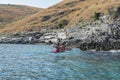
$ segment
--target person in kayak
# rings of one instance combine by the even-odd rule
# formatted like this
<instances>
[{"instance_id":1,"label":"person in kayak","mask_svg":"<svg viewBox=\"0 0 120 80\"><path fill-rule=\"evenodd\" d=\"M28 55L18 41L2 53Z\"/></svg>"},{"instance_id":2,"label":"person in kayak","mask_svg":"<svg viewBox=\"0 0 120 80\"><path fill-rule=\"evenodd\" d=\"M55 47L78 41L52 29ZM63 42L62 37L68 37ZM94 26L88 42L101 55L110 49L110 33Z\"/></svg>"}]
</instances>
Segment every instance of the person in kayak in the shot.
<instances>
[{"instance_id":1,"label":"person in kayak","mask_svg":"<svg viewBox=\"0 0 120 80\"><path fill-rule=\"evenodd\" d=\"M60 50L64 51L66 48L65 44L63 42L60 47Z\"/></svg>"},{"instance_id":2,"label":"person in kayak","mask_svg":"<svg viewBox=\"0 0 120 80\"><path fill-rule=\"evenodd\" d=\"M58 37L57 42L56 44L55 42L52 46L56 49L54 49L53 52L60 52L60 39Z\"/></svg>"},{"instance_id":3,"label":"person in kayak","mask_svg":"<svg viewBox=\"0 0 120 80\"><path fill-rule=\"evenodd\" d=\"M57 43L56 47L55 47L58 52L60 51L60 38L57 39Z\"/></svg>"},{"instance_id":4,"label":"person in kayak","mask_svg":"<svg viewBox=\"0 0 120 80\"><path fill-rule=\"evenodd\" d=\"M63 42L62 44L60 38L58 38L57 41L58 42L53 45L54 49L55 48L52 52L56 53L59 52L63 52L67 50L71 50L71 48L66 47L65 43Z\"/></svg>"}]
</instances>

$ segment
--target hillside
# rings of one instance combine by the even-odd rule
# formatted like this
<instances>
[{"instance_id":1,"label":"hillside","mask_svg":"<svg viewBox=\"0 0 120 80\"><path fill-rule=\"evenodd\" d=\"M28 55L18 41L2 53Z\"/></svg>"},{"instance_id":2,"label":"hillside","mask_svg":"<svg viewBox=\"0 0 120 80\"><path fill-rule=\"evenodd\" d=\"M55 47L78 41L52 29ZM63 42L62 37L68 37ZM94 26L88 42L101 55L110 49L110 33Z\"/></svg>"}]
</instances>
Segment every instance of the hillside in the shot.
<instances>
[{"instance_id":1,"label":"hillside","mask_svg":"<svg viewBox=\"0 0 120 80\"><path fill-rule=\"evenodd\" d=\"M39 11L40 9L32 7L22 5L18 5L6 4L0 4L0 28L2 28L7 24L15 21L23 18L27 16L35 13Z\"/></svg>"},{"instance_id":2,"label":"hillside","mask_svg":"<svg viewBox=\"0 0 120 80\"><path fill-rule=\"evenodd\" d=\"M11 24L8 24L5 28L0 30L1 33L5 33L20 32L37 31L41 30L41 28L48 28L46 29L52 28L56 28L57 24L63 19L67 20L67 22L66 26L71 26L75 25L80 22L85 20L89 20L94 14L96 12L104 13L104 15L108 14L108 9L115 7L118 7L120 4L120 0L63 0L63 1L53 6L43 10L33 15L20 20Z\"/></svg>"}]
</instances>

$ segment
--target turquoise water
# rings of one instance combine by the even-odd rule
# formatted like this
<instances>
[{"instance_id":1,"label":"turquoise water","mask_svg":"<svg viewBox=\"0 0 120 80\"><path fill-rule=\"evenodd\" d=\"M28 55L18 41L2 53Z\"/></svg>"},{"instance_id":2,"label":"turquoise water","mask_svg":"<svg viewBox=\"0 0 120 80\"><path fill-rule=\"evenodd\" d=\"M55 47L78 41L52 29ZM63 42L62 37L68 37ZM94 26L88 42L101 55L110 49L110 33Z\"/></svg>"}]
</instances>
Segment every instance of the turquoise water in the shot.
<instances>
[{"instance_id":1,"label":"turquoise water","mask_svg":"<svg viewBox=\"0 0 120 80\"><path fill-rule=\"evenodd\" d=\"M81 51L78 49L73 49L70 51L65 51L67 52L57 54L51 53L52 47L47 45L40 44L34 45L28 45L4 44L0 44L0 80L120 80L120 52L98 52L100 53L86 52Z\"/></svg>"}]
</instances>

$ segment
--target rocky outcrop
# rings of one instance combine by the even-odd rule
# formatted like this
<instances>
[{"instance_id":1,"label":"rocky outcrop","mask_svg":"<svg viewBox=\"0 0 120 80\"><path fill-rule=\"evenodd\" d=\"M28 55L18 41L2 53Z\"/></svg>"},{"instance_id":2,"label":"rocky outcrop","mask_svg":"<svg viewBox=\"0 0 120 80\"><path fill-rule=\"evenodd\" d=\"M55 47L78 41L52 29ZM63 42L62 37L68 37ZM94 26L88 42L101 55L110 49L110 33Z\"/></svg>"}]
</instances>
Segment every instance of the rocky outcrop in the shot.
<instances>
[{"instance_id":1,"label":"rocky outcrop","mask_svg":"<svg viewBox=\"0 0 120 80\"><path fill-rule=\"evenodd\" d=\"M47 15L42 17L42 21L46 21L50 19L50 17L51 16Z\"/></svg>"},{"instance_id":2,"label":"rocky outcrop","mask_svg":"<svg viewBox=\"0 0 120 80\"><path fill-rule=\"evenodd\" d=\"M0 40L1 43L11 43L24 44L31 43L31 44L39 42L38 41L38 40L40 37L41 36L44 34L40 32L33 32L31 33L26 33L24 34L16 33L6 37L1 37Z\"/></svg>"},{"instance_id":3,"label":"rocky outcrop","mask_svg":"<svg viewBox=\"0 0 120 80\"><path fill-rule=\"evenodd\" d=\"M104 30L100 29L101 28L94 30L94 32L93 33L88 35L86 39L82 40L84 41L79 43L79 48L83 50L93 50L93 49L98 51L103 50L103 51L108 50L114 50L112 49L117 50L119 50L120 48L120 24L117 22L115 22L111 24L108 24Z\"/></svg>"},{"instance_id":4,"label":"rocky outcrop","mask_svg":"<svg viewBox=\"0 0 120 80\"><path fill-rule=\"evenodd\" d=\"M70 47L77 47L81 49L82 50L94 50L98 51L113 50L119 50L120 48L120 19L119 19L116 21L111 23L105 22L104 23L99 21L96 23L97 22L89 23L83 23L77 26L73 26L66 29L61 29L60 31L54 30L49 31L45 30L42 30L38 32L30 32L22 34L18 33L16 33L6 37L0 37L0 43L11 43L22 44L26 44L43 43L51 44L53 43L57 43L57 39L59 38L61 39L61 43L63 43Z\"/></svg>"},{"instance_id":5,"label":"rocky outcrop","mask_svg":"<svg viewBox=\"0 0 120 80\"><path fill-rule=\"evenodd\" d=\"M48 32L44 31L46 32L41 31L39 32L31 32L22 34L18 33L13 34L9 36L6 36L0 37L0 43L9 43L24 44L28 44L41 43L45 43L49 44L56 43L58 38L59 37L63 37L64 39L61 38L61 40L65 40L66 38L64 34L62 33L58 33L51 31L53 32Z\"/></svg>"}]
</instances>

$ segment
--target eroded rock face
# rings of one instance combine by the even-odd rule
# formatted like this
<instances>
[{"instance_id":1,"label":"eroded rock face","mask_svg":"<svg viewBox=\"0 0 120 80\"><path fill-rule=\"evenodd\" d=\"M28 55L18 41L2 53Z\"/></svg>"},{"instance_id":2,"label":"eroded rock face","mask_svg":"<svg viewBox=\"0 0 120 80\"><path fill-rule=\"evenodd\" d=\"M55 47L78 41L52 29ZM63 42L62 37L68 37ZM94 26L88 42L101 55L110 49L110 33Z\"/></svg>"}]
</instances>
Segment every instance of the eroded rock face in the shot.
<instances>
[{"instance_id":1,"label":"eroded rock face","mask_svg":"<svg viewBox=\"0 0 120 80\"><path fill-rule=\"evenodd\" d=\"M120 26L116 21L115 23L109 24L106 29L107 30L99 30L101 29L96 30L93 34L88 35L88 36L84 41L79 43L79 48L83 50L93 50L91 49L100 50L113 50L111 49L119 50L120 48Z\"/></svg>"},{"instance_id":2,"label":"eroded rock face","mask_svg":"<svg viewBox=\"0 0 120 80\"><path fill-rule=\"evenodd\" d=\"M58 35L58 33L52 32L30 32L32 33L28 33L22 34L16 33L7 37L1 37L0 39L0 43L10 43L23 44L27 44L42 43L46 43L48 44L51 43L49 44L53 43L57 43ZM64 39L66 38L64 37L63 37ZM63 36L62 34L61 36Z\"/></svg>"},{"instance_id":3,"label":"eroded rock face","mask_svg":"<svg viewBox=\"0 0 120 80\"><path fill-rule=\"evenodd\" d=\"M38 40L40 37L41 36L44 34L40 32L30 32L32 33L19 34L21 33L16 33L12 35L5 37L1 37L0 40L1 43L13 43L20 44L24 44L31 43L29 44L38 43Z\"/></svg>"},{"instance_id":4,"label":"eroded rock face","mask_svg":"<svg viewBox=\"0 0 120 80\"><path fill-rule=\"evenodd\" d=\"M93 50L93 49L98 51L103 50L103 51L107 50L111 50L115 49L116 50L120 49L120 19L118 19L118 20L114 22L106 23L101 22L97 23L93 24L95 23L82 24L82 26L79 26L71 27L67 29L66 28L66 32L68 35L68 39L67 43L71 45L72 43L72 45L76 45L78 47L82 50ZM84 28L83 26L84 24Z\"/></svg>"},{"instance_id":5,"label":"eroded rock face","mask_svg":"<svg viewBox=\"0 0 120 80\"><path fill-rule=\"evenodd\" d=\"M92 23L88 24L89 23L85 24L81 24L84 26L78 26L72 27L65 29L59 31L59 34L56 29L55 31L51 30L49 33L47 30L42 30L39 32L30 32L23 34L17 33L7 37L0 37L0 43L11 43L24 44L31 43L29 44L38 43L48 43L46 44L52 43L56 43L59 36L60 39L61 37L61 43L63 43L70 47L75 46L73 47L78 47L82 50L99 50L97 51L102 50L110 50L114 49L116 50L120 49L120 20L117 21L112 23L107 24L105 23L100 23L100 22L97 24Z\"/></svg>"}]
</instances>

